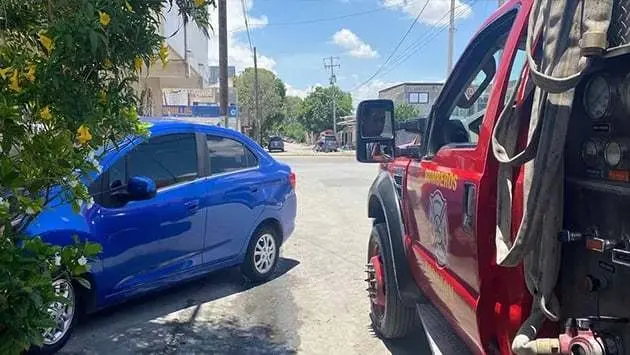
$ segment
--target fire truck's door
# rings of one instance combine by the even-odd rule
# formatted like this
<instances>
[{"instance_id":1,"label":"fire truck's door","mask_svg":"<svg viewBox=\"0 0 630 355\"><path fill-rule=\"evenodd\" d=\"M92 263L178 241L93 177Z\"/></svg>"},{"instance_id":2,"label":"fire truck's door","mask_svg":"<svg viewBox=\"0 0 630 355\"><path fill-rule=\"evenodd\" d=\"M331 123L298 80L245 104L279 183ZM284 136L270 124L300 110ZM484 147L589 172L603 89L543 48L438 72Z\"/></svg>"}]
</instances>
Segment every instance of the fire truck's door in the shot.
<instances>
[{"instance_id":1,"label":"fire truck's door","mask_svg":"<svg viewBox=\"0 0 630 355\"><path fill-rule=\"evenodd\" d=\"M432 109L425 147L428 154L422 159L415 160L410 164L407 185L407 194L411 212L412 250L417 266L414 274L417 282L449 320L459 325L467 337L479 345L479 335L476 310L480 286L478 265L477 220L479 186L484 173L491 125L495 119L507 90L512 90L510 77L517 78L524 64L524 44L519 42L519 36L525 27L524 15L519 16L519 8L507 12L485 27L471 42L459 60ZM493 206L482 206L487 212L496 210ZM510 65L514 60L516 65L510 71ZM508 65L501 66L501 57Z\"/></svg>"}]
</instances>

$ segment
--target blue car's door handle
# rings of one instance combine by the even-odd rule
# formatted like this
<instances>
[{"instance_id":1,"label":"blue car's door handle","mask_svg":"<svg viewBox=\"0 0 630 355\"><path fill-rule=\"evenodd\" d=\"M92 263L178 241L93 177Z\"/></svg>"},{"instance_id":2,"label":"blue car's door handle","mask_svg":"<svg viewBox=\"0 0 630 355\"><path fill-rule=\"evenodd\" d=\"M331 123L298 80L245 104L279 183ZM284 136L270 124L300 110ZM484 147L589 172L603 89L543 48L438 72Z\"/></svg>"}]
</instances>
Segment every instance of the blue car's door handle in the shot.
<instances>
[{"instance_id":1,"label":"blue car's door handle","mask_svg":"<svg viewBox=\"0 0 630 355\"><path fill-rule=\"evenodd\" d=\"M258 186L250 186L249 189L250 192L257 192L258 190Z\"/></svg>"},{"instance_id":2,"label":"blue car's door handle","mask_svg":"<svg viewBox=\"0 0 630 355\"><path fill-rule=\"evenodd\" d=\"M195 213L199 206L199 201L197 200L193 201L190 201L185 203L186 208L190 211Z\"/></svg>"}]
</instances>

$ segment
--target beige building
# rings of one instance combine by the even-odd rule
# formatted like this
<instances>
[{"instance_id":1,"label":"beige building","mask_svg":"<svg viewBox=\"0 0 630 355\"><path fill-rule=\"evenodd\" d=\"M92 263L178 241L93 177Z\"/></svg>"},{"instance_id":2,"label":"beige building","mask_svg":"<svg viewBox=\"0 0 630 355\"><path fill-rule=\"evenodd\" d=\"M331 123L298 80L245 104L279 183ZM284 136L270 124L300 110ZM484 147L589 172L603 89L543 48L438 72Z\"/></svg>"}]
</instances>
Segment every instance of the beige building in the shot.
<instances>
[{"instance_id":1,"label":"beige building","mask_svg":"<svg viewBox=\"0 0 630 355\"><path fill-rule=\"evenodd\" d=\"M185 61L169 44L169 63L164 67L159 61L149 68L143 68L139 81L136 85L137 92L141 100L141 106L140 110L143 115L150 116L162 116L162 106L165 102L165 95L169 89L202 89L204 86L204 80L198 71L191 67L188 70L188 76Z\"/></svg>"},{"instance_id":2,"label":"beige building","mask_svg":"<svg viewBox=\"0 0 630 355\"><path fill-rule=\"evenodd\" d=\"M165 68L159 61L149 68L144 68L136 87L137 92L142 101L141 110L142 114L150 116L161 116L163 112L162 106L167 104L168 99L173 99L173 91L185 92L190 89L200 90L208 87L208 57L209 43L208 39L196 25L192 24L184 25L177 4L165 7L161 15L162 20L159 31L166 39L169 51L169 62ZM203 97L205 93L197 91L192 95L201 96L192 98L192 101L205 102ZM191 101L185 105L193 105Z\"/></svg>"},{"instance_id":3,"label":"beige building","mask_svg":"<svg viewBox=\"0 0 630 355\"><path fill-rule=\"evenodd\" d=\"M443 83L435 82L408 82L392 86L379 91L379 99L390 99L396 104L401 104L403 103L412 105L417 109L420 116L424 116L428 115L443 86Z\"/></svg>"}]
</instances>

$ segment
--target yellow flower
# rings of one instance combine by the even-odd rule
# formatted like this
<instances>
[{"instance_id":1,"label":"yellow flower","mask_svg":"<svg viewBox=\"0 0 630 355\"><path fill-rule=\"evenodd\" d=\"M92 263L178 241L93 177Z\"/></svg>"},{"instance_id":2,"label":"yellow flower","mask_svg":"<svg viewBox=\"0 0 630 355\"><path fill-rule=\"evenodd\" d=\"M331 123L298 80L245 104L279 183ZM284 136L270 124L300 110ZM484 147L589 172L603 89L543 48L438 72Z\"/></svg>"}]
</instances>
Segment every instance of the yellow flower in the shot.
<instances>
[{"instance_id":1,"label":"yellow flower","mask_svg":"<svg viewBox=\"0 0 630 355\"><path fill-rule=\"evenodd\" d=\"M105 12L101 11L98 11L99 15L99 20L100 24L104 27L108 25L111 21L111 19L110 15Z\"/></svg>"},{"instance_id":2,"label":"yellow flower","mask_svg":"<svg viewBox=\"0 0 630 355\"><path fill-rule=\"evenodd\" d=\"M169 53L168 46L163 42L159 51L159 56L162 62L163 66L167 66L166 65L168 62L168 55Z\"/></svg>"},{"instance_id":3,"label":"yellow flower","mask_svg":"<svg viewBox=\"0 0 630 355\"><path fill-rule=\"evenodd\" d=\"M110 59L106 58L103 62L103 65L105 69L107 69L111 68L113 64Z\"/></svg>"},{"instance_id":4,"label":"yellow flower","mask_svg":"<svg viewBox=\"0 0 630 355\"><path fill-rule=\"evenodd\" d=\"M77 133L77 140L78 140L80 144L84 145L89 142L92 138L92 136L88 127L84 125L82 125L78 128Z\"/></svg>"},{"instance_id":5,"label":"yellow flower","mask_svg":"<svg viewBox=\"0 0 630 355\"><path fill-rule=\"evenodd\" d=\"M39 113L40 118L47 121L52 119L52 117L49 106L48 105L44 107Z\"/></svg>"},{"instance_id":6,"label":"yellow flower","mask_svg":"<svg viewBox=\"0 0 630 355\"><path fill-rule=\"evenodd\" d=\"M5 79L7 78L8 73L12 71L12 68L10 67L6 67L8 68L0 68L0 78Z\"/></svg>"},{"instance_id":7,"label":"yellow flower","mask_svg":"<svg viewBox=\"0 0 630 355\"><path fill-rule=\"evenodd\" d=\"M196 6L196 7L200 7L204 5L207 2L204 0L194 0L194 2Z\"/></svg>"},{"instance_id":8,"label":"yellow flower","mask_svg":"<svg viewBox=\"0 0 630 355\"><path fill-rule=\"evenodd\" d=\"M99 101L101 104L105 104L107 100L107 94L105 90L101 90L99 93Z\"/></svg>"},{"instance_id":9,"label":"yellow flower","mask_svg":"<svg viewBox=\"0 0 630 355\"><path fill-rule=\"evenodd\" d=\"M13 73L9 79L10 85L9 83L9 88L14 91L17 92L18 92L22 89L21 88L19 85L19 74L18 70L14 70Z\"/></svg>"},{"instance_id":10,"label":"yellow flower","mask_svg":"<svg viewBox=\"0 0 630 355\"><path fill-rule=\"evenodd\" d=\"M133 9L133 8L129 2L127 1L125 1L125 5L126 9L130 12L134 12Z\"/></svg>"},{"instance_id":11,"label":"yellow flower","mask_svg":"<svg viewBox=\"0 0 630 355\"><path fill-rule=\"evenodd\" d=\"M133 105L132 107L126 108L121 109L121 113L123 117L125 117L126 119L133 120L134 121L138 119L138 114L136 109Z\"/></svg>"},{"instance_id":12,"label":"yellow flower","mask_svg":"<svg viewBox=\"0 0 630 355\"><path fill-rule=\"evenodd\" d=\"M33 81L35 80L36 65L32 64L28 66L28 69L26 73L25 74L26 79L32 82Z\"/></svg>"},{"instance_id":13,"label":"yellow flower","mask_svg":"<svg viewBox=\"0 0 630 355\"><path fill-rule=\"evenodd\" d=\"M140 72L142 70L143 62L142 58L140 57L135 57L134 62L134 67L136 71Z\"/></svg>"},{"instance_id":14,"label":"yellow flower","mask_svg":"<svg viewBox=\"0 0 630 355\"><path fill-rule=\"evenodd\" d=\"M46 35L44 31L40 31L38 34L39 38L39 41L46 50L49 55L54 45L52 39Z\"/></svg>"}]
</instances>

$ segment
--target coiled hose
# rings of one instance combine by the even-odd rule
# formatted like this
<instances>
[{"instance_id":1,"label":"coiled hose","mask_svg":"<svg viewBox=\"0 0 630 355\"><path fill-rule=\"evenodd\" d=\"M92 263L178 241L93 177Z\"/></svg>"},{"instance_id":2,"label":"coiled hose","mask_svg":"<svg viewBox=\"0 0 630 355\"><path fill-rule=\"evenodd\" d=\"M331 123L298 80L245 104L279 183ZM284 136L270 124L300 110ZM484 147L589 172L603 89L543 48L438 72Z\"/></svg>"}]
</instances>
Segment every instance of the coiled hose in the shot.
<instances>
[{"instance_id":1,"label":"coiled hose","mask_svg":"<svg viewBox=\"0 0 630 355\"><path fill-rule=\"evenodd\" d=\"M526 147L521 152L516 152L520 126L519 115L515 113L512 106L518 90L514 90L510 102L501 112L492 136L493 155L499 161L497 201L497 222L495 240L497 265L513 268L523 262L526 285L534 300L530 314L519 330L512 344L512 351L518 354L540 354L551 353L553 346L549 346L549 339L534 339L546 318L557 322L560 318L560 304L553 291L556 285L560 268L560 246L556 235L562 227L564 175L564 148L575 88L589 62L588 56L602 54L607 47L606 36L612 12L612 0L535 0L529 18L526 46L529 74L535 86ZM524 166L523 216L513 242L511 236L513 169L518 166ZM533 43L542 40L542 58L539 65L534 59Z\"/></svg>"}]
</instances>

